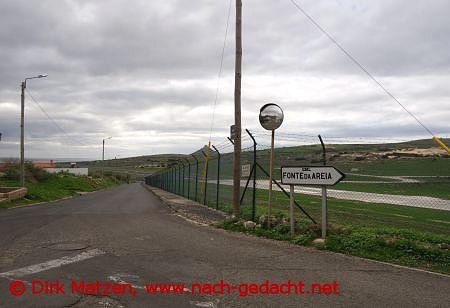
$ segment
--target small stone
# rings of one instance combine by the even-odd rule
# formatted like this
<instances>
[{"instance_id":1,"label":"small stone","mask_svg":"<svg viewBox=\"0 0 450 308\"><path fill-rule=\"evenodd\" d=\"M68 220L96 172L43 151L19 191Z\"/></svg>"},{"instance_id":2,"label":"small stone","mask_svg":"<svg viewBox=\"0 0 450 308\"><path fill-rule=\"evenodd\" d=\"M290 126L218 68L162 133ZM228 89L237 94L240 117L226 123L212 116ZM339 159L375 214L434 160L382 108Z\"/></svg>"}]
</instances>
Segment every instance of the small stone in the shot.
<instances>
[{"instance_id":1,"label":"small stone","mask_svg":"<svg viewBox=\"0 0 450 308\"><path fill-rule=\"evenodd\" d=\"M450 249L450 244L444 243L440 243L442 244L438 244L438 247L441 249Z\"/></svg>"},{"instance_id":2,"label":"small stone","mask_svg":"<svg viewBox=\"0 0 450 308\"><path fill-rule=\"evenodd\" d=\"M269 220L268 215L263 215L259 217L259 222L263 228L267 229L269 224ZM275 227L281 223L281 220L274 216L271 216L270 219L270 226L271 228Z\"/></svg>"},{"instance_id":3,"label":"small stone","mask_svg":"<svg viewBox=\"0 0 450 308\"><path fill-rule=\"evenodd\" d=\"M325 239L320 238L316 238L318 239L313 240L312 244L316 246L324 246L325 242Z\"/></svg>"},{"instance_id":4,"label":"small stone","mask_svg":"<svg viewBox=\"0 0 450 308\"><path fill-rule=\"evenodd\" d=\"M244 222L244 225L245 229L254 229L256 227L256 223L252 221L248 221Z\"/></svg>"}]
</instances>

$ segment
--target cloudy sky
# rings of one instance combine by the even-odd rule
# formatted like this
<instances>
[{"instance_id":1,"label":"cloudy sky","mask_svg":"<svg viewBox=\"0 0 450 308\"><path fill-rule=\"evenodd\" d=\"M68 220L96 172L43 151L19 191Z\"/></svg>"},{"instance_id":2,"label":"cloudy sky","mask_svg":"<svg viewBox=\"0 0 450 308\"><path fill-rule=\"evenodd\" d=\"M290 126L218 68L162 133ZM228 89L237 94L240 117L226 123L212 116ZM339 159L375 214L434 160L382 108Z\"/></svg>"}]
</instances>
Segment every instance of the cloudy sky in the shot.
<instances>
[{"instance_id":1,"label":"cloudy sky","mask_svg":"<svg viewBox=\"0 0 450 308\"><path fill-rule=\"evenodd\" d=\"M0 142L0 157L18 156L20 131L20 82L26 77L47 73L49 78L32 80L27 83L26 108L26 157L100 158L102 138L113 136L107 143L107 157L167 153L190 153L208 142L221 52L226 25L229 0L39 0L0 0L0 131L3 136ZM262 130L258 122L258 110L265 102L276 102L284 108L285 120L279 131L280 135L290 133L325 136L406 139L428 137L427 133L297 10L289 0L243 0L243 46L242 117L243 127L256 131ZM450 135L450 22L450 2L446 0L386 1L356 0L297 0L317 21L344 46L412 112L438 136ZM229 34L224 55L223 70L212 133L212 141L217 144L224 141L233 122L234 52L234 0L232 0ZM32 98L30 93L54 121L49 120Z\"/></svg>"}]
</instances>

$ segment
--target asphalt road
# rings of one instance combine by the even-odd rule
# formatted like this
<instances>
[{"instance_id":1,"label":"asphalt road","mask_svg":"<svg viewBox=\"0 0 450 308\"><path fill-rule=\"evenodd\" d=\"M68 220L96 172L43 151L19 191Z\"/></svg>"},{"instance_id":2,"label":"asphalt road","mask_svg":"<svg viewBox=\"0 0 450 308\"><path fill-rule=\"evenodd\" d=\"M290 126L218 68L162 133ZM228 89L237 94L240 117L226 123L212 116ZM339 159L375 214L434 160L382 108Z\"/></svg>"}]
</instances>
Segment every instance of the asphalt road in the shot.
<instances>
[{"instance_id":1,"label":"asphalt road","mask_svg":"<svg viewBox=\"0 0 450 308\"><path fill-rule=\"evenodd\" d=\"M450 299L450 278L446 276L396 267L355 258L228 232L210 227L196 225L172 214L147 190L139 184L131 184L48 204L0 211L0 307L221 307L307 307L312 306L363 307L446 307ZM339 294L255 295L240 297L237 289L228 295L194 295L191 283L203 283L216 284L222 280L231 285L250 283L261 285L268 279L271 283L285 283L288 279L296 283L301 280L309 291L312 283L320 284L324 293L326 284L336 282ZM70 294L71 280L78 282L131 283L136 293L135 297L129 294L100 296ZM148 295L143 286L147 283L184 283L185 292L181 295ZM33 281L53 281L57 279L64 285L65 295L30 295ZM15 280L23 281L26 293L21 296L10 295L9 286ZM240 289L245 296L245 285Z\"/></svg>"}]
</instances>

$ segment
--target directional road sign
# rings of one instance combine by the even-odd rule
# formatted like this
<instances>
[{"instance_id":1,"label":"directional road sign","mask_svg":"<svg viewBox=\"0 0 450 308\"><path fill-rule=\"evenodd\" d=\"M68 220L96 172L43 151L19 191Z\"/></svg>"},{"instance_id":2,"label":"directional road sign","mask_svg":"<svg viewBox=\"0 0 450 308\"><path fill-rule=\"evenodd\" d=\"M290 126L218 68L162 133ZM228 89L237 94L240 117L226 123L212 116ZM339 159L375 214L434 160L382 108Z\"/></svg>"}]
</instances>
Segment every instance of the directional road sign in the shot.
<instances>
[{"instance_id":1,"label":"directional road sign","mask_svg":"<svg viewBox=\"0 0 450 308\"><path fill-rule=\"evenodd\" d=\"M287 166L285 167L281 167L281 180L282 184L291 185L334 185L343 179L344 179L345 175L334 167L330 166Z\"/></svg>"}]
</instances>

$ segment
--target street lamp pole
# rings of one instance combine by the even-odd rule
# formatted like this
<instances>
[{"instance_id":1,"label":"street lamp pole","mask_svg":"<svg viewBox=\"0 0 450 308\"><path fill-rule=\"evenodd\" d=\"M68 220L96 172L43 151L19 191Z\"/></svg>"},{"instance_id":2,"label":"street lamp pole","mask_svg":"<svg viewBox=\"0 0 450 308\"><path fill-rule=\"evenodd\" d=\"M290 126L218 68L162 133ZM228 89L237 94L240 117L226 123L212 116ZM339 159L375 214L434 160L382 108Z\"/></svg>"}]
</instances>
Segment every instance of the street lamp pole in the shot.
<instances>
[{"instance_id":1,"label":"street lamp pole","mask_svg":"<svg viewBox=\"0 0 450 308\"><path fill-rule=\"evenodd\" d=\"M25 168L24 147L24 116L25 98L25 94L26 84L27 80L39 78L44 78L48 76L49 75L40 75L32 77L26 78L21 82L21 125L20 123L21 131L21 135L20 156L20 166L21 182L21 186L24 187L25 185Z\"/></svg>"},{"instance_id":2,"label":"street lamp pole","mask_svg":"<svg viewBox=\"0 0 450 308\"><path fill-rule=\"evenodd\" d=\"M104 152L105 144L105 140L111 139L113 137L107 137L102 140L102 171L101 173L102 177L103 180L104 176L104 158L105 150Z\"/></svg>"}]
</instances>

